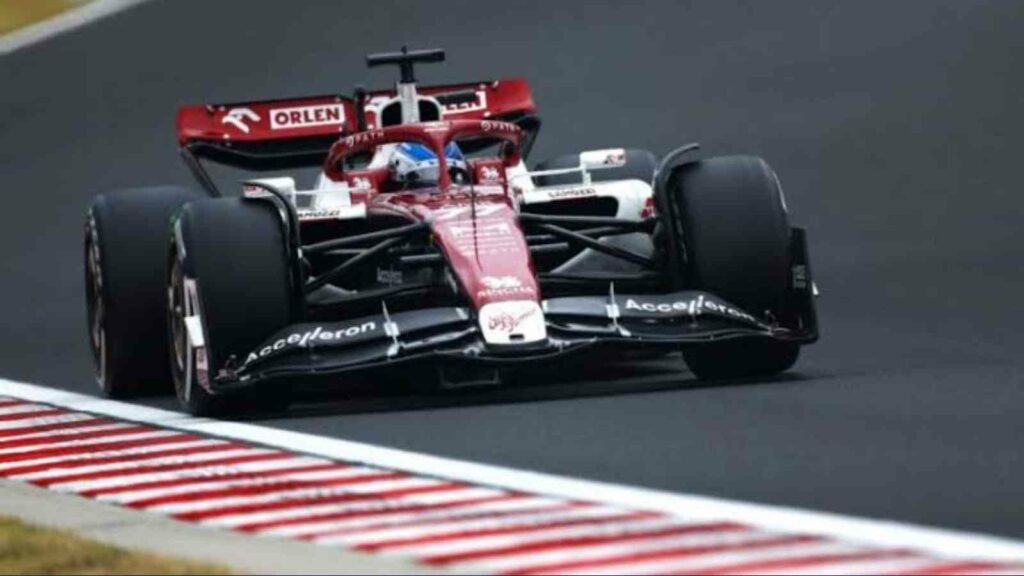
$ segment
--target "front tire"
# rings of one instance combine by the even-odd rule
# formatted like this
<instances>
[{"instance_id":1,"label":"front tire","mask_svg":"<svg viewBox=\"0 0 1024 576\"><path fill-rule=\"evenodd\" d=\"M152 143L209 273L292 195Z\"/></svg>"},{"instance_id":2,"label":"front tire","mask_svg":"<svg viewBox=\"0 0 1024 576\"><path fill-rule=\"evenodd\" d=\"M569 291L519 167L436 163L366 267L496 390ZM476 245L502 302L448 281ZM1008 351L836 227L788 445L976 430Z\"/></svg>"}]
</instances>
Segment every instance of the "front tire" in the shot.
<instances>
[{"instance_id":1,"label":"front tire","mask_svg":"<svg viewBox=\"0 0 1024 576\"><path fill-rule=\"evenodd\" d=\"M216 394L213 381L219 370L229 366L239 366L249 353L273 333L293 322L294 316L289 257L279 213L268 203L236 198L224 198L190 203L182 209L172 247L167 305L170 360L176 395L185 410L197 415L221 414L244 408L286 409L290 399L288 391L280 387L256 389L239 394ZM189 316L197 317L202 328L203 347L198 347L191 341L185 319Z\"/></svg>"},{"instance_id":2,"label":"front tire","mask_svg":"<svg viewBox=\"0 0 1024 576\"><path fill-rule=\"evenodd\" d=\"M187 188L167 186L126 190L98 195L91 204L86 218L84 245L86 303L90 345L92 350L97 381L104 394L111 397L124 397L169 389L171 380L165 359L167 326L164 314L164 289L166 241L172 217L186 202L203 197L203 193Z\"/></svg>"},{"instance_id":3,"label":"front tire","mask_svg":"<svg viewBox=\"0 0 1024 576\"><path fill-rule=\"evenodd\" d=\"M687 366L695 376L702 380L715 380L763 377L779 374L791 368L798 359L800 348L796 343L762 340L744 339L730 342L721 342L683 350L683 356Z\"/></svg>"},{"instance_id":4,"label":"front tire","mask_svg":"<svg viewBox=\"0 0 1024 576\"><path fill-rule=\"evenodd\" d=\"M707 159L678 166L668 180L662 204L668 206L670 228L664 238L671 243L666 252L674 261L678 284L712 293L756 315L777 318L782 316L791 271L790 228L780 185L775 174L763 159L746 156L727 156ZM770 376L789 369L799 356L799 344L760 337L706 344L684 349L683 354L689 368L700 379L714 379Z\"/></svg>"}]
</instances>

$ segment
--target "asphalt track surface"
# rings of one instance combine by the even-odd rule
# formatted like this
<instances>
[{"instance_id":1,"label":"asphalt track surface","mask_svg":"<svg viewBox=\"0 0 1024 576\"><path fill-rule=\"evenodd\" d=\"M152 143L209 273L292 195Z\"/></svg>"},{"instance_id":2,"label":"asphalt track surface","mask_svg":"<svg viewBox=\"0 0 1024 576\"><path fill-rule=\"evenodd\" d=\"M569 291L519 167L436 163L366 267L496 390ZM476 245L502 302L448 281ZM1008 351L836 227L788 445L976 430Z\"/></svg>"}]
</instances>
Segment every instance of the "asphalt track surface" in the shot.
<instances>
[{"instance_id":1,"label":"asphalt track surface","mask_svg":"<svg viewBox=\"0 0 1024 576\"><path fill-rule=\"evenodd\" d=\"M450 62L421 70L422 80L440 82L522 75L530 78L545 124L531 160L582 149L622 145L665 151L697 139L708 153L757 153L769 160L783 180L793 222L809 227L823 336L786 378L699 388L678 358L618 367L571 367L533 379L545 385L488 392L421 394L410 391L423 378L407 374L386 398L346 397L337 390L263 424L478 461L650 487L1024 537L1024 359L1024 246L1021 154L1024 3L1012 0L863 2L615 2L574 5L551 2L325 2L319 3L153 2L0 59L0 261L3 267L0 372L4 377L93 392L82 296L81 234L85 207L92 194L115 187L190 181L174 147L174 113L178 104L350 91L354 84L387 85L394 72L364 70L362 55L407 45L447 47ZM169 397L144 402L173 407Z\"/></svg>"}]
</instances>

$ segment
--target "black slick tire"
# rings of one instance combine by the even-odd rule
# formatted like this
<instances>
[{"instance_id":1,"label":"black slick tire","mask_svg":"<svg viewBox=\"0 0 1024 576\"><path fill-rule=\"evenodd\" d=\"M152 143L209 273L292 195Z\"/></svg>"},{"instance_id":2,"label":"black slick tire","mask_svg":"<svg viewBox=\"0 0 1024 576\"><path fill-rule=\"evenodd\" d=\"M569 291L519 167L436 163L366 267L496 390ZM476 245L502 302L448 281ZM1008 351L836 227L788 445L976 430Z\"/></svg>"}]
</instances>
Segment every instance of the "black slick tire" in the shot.
<instances>
[{"instance_id":1,"label":"black slick tire","mask_svg":"<svg viewBox=\"0 0 1024 576\"><path fill-rule=\"evenodd\" d=\"M292 289L289 273L289 256L280 215L270 203L236 198L223 198L190 203L182 209L170 253L167 306L170 360L176 394L182 406L192 414L205 415L235 413L241 410L285 409L291 400L284 383L236 393L217 393L212 382L222 368L241 365L249 353L275 332L294 321ZM184 319L188 316L199 317L202 330L203 348L193 347Z\"/></svg>"},{"instance_id":2,"label":"black slick tire","mask_svg":"<svg viewBox=\"0 0 1024 576\"><path fill-rule=\"evenodd\" d=\"M727 156L701 160L678 166L667 182L663 204L670 204L672 230L663 238L677 244L666 250L670 257L682 259L677 269L680 284L714 294L760 317L770 317L780 312L789 288L790 267L790 228L780 185L776 175L763 159L747 156ZM791 368L800 353L798 344L762 338L745 338L685 348L683 354L688 366L698 378L712 380L730 378L770 376Z\"/></svg>"},{"instance_id":3,"label":"black slick tire","mask_svg":"<svg viewBox=\"0 0 1024 576\"><path fill-rule=\"evenodd\" d=\"M173 216L186 202L204 197L201 192L181 187L165 186L123 190L99 195L93 201L87 213L84 242L85 292L90 345L94 361L96 379L103 393L112 397L124 397L170 390L171 377L166 363L167 331L165 309L166 244Z\"/></svg>"}]
</instances>

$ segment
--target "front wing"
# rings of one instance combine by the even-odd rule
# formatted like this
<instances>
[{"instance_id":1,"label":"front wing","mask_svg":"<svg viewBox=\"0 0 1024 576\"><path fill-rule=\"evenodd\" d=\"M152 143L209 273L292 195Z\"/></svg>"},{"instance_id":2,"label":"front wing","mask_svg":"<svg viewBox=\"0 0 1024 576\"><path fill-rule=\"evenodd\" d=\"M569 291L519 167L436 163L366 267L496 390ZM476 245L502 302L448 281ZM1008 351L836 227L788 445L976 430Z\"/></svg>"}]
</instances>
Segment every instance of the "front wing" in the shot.
<instances>
[{"instance_id":1,"label":"front wing","mask_svg":"<svg viewBox=\"0 0 1024 576\"><path fill-rule=\"evenodd\" d=\"M743 310L707 292L690 290L658 295L632 295L584 296L553 298L542 302L548 337L543 342L499 346L486 344L472 312L468 308L452 307L431 308L388 314L386 307L377 315L331 323L306 323L289 326L275 334L236 366L220 370L213 381L215 392L245 387L276 378L327 375L428 359L434 363L499 367L550 359L612 343L617 350L698 345L734 338L763 338L807 344L817 339L817 326L810 297L802 303L796 324L785 326Z\"/></svg>"}]
</instances>

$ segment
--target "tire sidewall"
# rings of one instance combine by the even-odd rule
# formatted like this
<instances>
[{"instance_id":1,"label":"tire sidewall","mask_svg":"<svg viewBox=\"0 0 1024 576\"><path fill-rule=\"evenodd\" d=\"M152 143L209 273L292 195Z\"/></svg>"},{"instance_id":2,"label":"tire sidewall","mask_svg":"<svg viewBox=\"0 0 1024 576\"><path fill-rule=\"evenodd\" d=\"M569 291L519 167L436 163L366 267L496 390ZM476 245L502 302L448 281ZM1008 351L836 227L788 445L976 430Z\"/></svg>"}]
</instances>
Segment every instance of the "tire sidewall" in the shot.
<instances>
[{"instance_id":1,"label":"tire sidewall","mask_svg":"<svg viewBox=\"0 0 1024 576\"><path fill-rule=\"evenodd\" d=\"M671 244L666 247L676 286L708 291L756 315L779 313L789 288L790 262L788 217L777 176L762 158L744 156L724 156L688 163L676 168L667 185L667 201L671 204L667 234L663 234L663 241Z\"/></svg>"},{"instance_id":2,"label":"tire sidewall","mask_svg":"<svg viewBox=\"0 0 1024 576\"><path fill-rule=\"evenodd\" d=\"M84 282L86 293L86 308L89 333L90 349L93 360L94 376L98 385L105 395L112 396L114 391L110 388L107 370L110 365L111 345L104 316L109 306L107 295L104 289L105 283L103 268L102 250L94 208L90 208L86 219L84 243Z\"/></svg>"}]
</instances>

